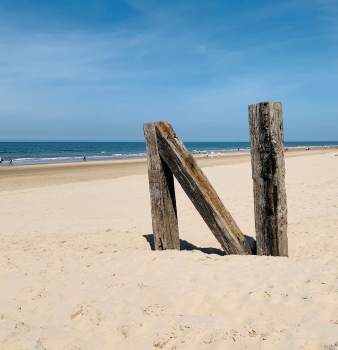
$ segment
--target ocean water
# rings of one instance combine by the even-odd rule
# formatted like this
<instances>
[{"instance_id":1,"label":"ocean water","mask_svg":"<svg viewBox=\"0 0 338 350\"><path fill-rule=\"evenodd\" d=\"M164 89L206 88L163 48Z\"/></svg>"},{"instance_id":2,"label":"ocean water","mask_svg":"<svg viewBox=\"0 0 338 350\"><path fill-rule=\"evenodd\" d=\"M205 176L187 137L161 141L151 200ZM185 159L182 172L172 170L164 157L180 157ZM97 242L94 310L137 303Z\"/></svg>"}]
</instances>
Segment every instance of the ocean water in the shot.
<instances>
[{"instance_id":1,"label":"ocean water","mask_svg":"<svg viewBox=\"0 0 338 350\"><path fill-rule=\"evenodd\" d=\"M8 165L8 158L12 158L14 165L38 164L71 162L82 162L85 154L87 161L135 158L146 157L146 147L145 142L0 142L0 155L4 160L3 165ZM236 150L246 151L250 150L250 142L185 142L185 145L190 152L195 153L227 152ZM324 144L328 146L334 146L338 145L338 141L333 141L329 142L325 141L323 142L285 142L285 147L324 147Z\"/></svg>"}]
</instances>

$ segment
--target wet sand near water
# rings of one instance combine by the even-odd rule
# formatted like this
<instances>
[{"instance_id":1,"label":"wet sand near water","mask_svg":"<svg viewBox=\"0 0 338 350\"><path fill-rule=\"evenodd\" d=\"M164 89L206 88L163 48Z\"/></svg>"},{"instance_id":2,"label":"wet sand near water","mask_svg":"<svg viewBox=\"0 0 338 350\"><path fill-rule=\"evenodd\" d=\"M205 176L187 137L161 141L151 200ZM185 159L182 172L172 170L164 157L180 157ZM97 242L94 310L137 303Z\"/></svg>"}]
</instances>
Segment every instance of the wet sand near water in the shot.
<instances>
[{"instance_id":1,"label":"wet sand near water","mask_svg":"<svg viewBox=\"0 0 338 350\"><path fill-rule=\"evenodd\" d=\"M98 180L113 179L125 176L138 175L147 173L147 161L145 157L141 159L113 160L109 161L97 161L77 163L69 163L47 164L17 166L9 167L5 162L0 168L0 191L16 189L31 188L36 187ZM215 154L213 158L209 157L205 159L204 155L194 155L200 167L211 167L220 165L235 164L250 162L250 152L242 152L234 152L224 153L219 157ZM314 148L307 151L304 149L289 149L285 154L285 158L319 154L338 152L334 149Z\"/></svg>"}]
</instances>

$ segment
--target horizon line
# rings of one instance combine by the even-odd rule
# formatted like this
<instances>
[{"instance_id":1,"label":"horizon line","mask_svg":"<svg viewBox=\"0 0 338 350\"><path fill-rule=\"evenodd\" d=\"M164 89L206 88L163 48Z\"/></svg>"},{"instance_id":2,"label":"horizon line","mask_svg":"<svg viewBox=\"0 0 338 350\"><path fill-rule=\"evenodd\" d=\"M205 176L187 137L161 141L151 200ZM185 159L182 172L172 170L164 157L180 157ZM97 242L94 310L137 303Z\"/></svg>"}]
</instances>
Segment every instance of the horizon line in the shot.
<instances>
[{"instance_id":1,"label":"horizon line","mask_svg":"<svg viewBox=\"0 0 338 350\"><path fill-rule=\"evenodd\" d=\"M0 143L35 143L33 142L40 143L49 143L47 142L54 143L54 142L61 143L76 143L80 142L85 143L98 143L102 142L121 143L145 143L145 140L128 140L124 141L118 140L120 141L102 140L93 140L89 141L81 140L73 141L75 140L61 140L63 141L57 140L8 140L4 141L0 141ZM232 141L218 141L212 140L214 141L206 140L203 141L199 140L187 140L183 142L197 142L224 143L228 143L243 142L250 143L250 140L244 141L240 140ZM337 142L338 144L338 140L284 140L284 142Z\"/></svg>"}]
</instances>

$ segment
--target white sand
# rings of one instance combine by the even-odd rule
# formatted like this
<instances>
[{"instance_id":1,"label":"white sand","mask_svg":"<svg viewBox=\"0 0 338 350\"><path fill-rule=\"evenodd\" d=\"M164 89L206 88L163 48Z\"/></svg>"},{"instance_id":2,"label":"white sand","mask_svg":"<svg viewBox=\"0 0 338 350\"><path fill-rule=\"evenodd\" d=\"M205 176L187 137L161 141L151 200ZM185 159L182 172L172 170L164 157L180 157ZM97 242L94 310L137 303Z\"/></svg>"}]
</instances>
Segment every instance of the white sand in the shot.
<instances>
[{"instance_id":1,"label":"white sand","mask_svg":"<svg viewBox=\"0 0 338 350\"><path fill-rule=\"evenodd\" d=\"M0 191L1 224L0 229L1 252L0 257L0 349L7 349L262 349L338 349L338 159L332 151L324 154L287 158L286 162L289 221L288 232L290 258L246 256L223 256L218 243L179 186L176 186L180 235L183 251L152 252L148 243L152 234L147 176L143 174L103 180L62 183L58 185L23 186L18 182L18 190ZM203 169L245 235L254 236L253 200L250 162L239 164L222 165Z\"/></svg>"}]
</instances>

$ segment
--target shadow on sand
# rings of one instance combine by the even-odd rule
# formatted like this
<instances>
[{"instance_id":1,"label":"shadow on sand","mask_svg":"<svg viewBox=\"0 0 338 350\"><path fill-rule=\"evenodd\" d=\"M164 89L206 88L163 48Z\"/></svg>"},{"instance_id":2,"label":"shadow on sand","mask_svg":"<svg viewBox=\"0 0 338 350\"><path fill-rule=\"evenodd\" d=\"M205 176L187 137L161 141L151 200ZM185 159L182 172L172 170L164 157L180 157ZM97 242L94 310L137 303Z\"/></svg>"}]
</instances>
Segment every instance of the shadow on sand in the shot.
<instances>
[{"instance_id":1,"label":"shadow on sand","mask_svg":"<svg viewBox=\"0 0 338 350\"><path fill-rule=\"evenodd\" d=\"M196 250L200 251L206 254L214 254L222 256L225 256L226 254L223 250L216 248L208 247L204 248L198 247L191 243L185 240L180 239L180 250L185 250L189 251ZM250 236L245 236L245 237L250 246L253 251L253 254L256 254L256 242L254 238ZM147 234L149 235L144 235L142 236L146 239L150 246L153 251L154 249L155 251L153 234Z\"/></svg>"}]
</instances>

